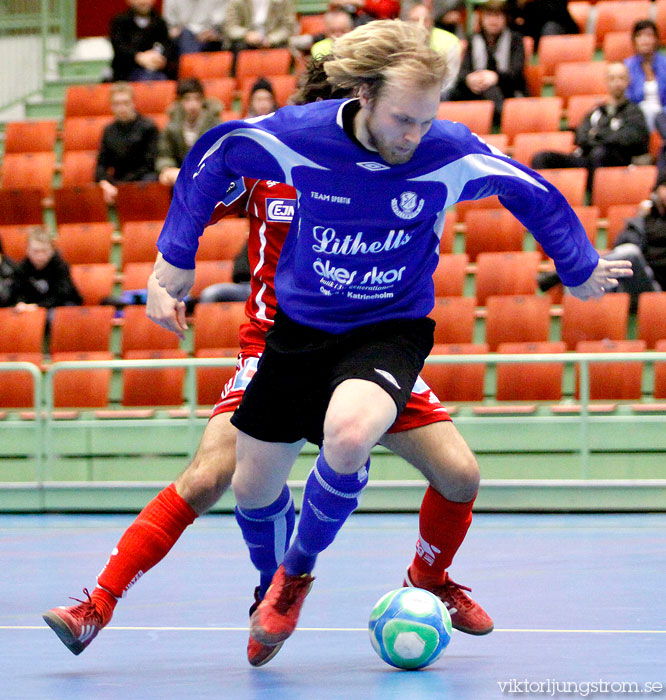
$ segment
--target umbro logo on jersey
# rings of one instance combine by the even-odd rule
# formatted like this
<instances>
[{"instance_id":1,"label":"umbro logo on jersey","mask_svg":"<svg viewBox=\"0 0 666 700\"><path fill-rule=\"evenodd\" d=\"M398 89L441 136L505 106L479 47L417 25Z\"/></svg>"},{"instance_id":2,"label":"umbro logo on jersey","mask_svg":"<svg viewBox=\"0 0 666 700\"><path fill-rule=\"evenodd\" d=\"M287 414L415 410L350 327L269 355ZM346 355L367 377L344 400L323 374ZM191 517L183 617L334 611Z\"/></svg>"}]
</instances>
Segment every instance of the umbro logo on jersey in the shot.
<instances>
[{"instance_id":1,"label":"umbro logo on jersey","mask_svg":"<svg viewBox=\"0 0 666 700\"><path fill-rule=\"evenodd\" d=\"M390 169L390 166L380 163L372 161L365 162L357 162L356 165L370 171L377 171L386 170Z\"/></svg>"},{"instance_id":2,"label":"umbro logo on jersey","mask_svg":"<svg viewBox=\"0 0 666 700\"><path fill-rule=\"evenodd\" d=\"M272 222L291 222L295 213L296 201L295 199L269 198L266 201L266 207L267 221Z\"/></svg>"}]
</instances>

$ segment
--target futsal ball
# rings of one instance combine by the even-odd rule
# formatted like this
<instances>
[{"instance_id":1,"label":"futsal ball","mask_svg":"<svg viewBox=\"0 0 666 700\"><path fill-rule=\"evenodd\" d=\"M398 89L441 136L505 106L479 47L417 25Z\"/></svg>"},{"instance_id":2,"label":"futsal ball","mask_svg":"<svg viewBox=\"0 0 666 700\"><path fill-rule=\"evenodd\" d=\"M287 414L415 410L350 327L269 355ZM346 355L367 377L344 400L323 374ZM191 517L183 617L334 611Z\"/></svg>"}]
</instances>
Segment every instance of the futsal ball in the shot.
<instances>
[{"instance_id":1,"label":"futsal ball","mask_svg":"<svg viewBox=\"0 0 666 700\"><path fill-rule=\"evenodd\" d=\"M423 668L433 663L448 645L451 637L452 627L450 616L446 608L434 594L420 588L404 587L387 593L379 599L371 613L369 621L369 634L373 648L383 660L394 667L411 670Z\"/></svg>"}]
</instances>

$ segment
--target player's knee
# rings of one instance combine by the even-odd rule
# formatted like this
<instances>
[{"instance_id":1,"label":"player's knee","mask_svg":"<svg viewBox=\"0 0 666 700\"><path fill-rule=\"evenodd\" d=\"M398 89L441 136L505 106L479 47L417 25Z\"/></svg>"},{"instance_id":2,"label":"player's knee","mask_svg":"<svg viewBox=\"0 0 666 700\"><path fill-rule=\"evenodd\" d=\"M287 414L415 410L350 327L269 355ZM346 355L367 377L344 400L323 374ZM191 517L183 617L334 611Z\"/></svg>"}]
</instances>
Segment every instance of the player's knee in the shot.
<instances>
[{"instance_id":1,"label":"player's knee","mask_svg":"<svg viewBox=\"0 0 666 700\"><path fill-rule=\"evenodd\" d=\"M372 439L367 428L362 421L355 421L348 418L327 420L324 430L324 454L330 466L336 471L343 473L351 473L359 469L365 462L372 446Z\"/></svg>"},{"instance_id":2,"label":"player's knee","mask_svg":"<svg viewBox=\"0 0 666 700\"><path fill-rule=\"evenodd\" d=\"M193 461L185 471L176 481L176 487L180 495L200 514L210 509L230 486L235 464L235 457L226 458L222 455L202 455L198 453Z\"/></svg>"},{"instance_id":3,"label":"player's knee","mask_svg":"<svg viewBox=\"0 0 666 700\"><path fill-rule=\"evenodd\" d=\"M471 451L465 451L457 456L455 464L449 464L446 469L437 474L436 481L433 485L438 491L448 499L457 502L467 502L475 498L479 488L480 480L480 470L476 459Z\"/></svg>"}]
</instances>

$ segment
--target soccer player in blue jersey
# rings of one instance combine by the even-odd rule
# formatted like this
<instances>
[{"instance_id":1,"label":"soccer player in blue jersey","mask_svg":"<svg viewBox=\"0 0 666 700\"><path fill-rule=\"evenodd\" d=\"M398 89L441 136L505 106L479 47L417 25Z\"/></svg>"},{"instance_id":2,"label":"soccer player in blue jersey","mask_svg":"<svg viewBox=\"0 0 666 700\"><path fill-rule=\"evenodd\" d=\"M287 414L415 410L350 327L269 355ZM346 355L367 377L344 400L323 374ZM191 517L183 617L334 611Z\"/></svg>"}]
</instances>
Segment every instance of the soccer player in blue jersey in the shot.
<instances>
[{"instance_id":1,"label":"soccer player in blue jersey","mask_svg":"<svg viewBox=\"0 0 666 700\"><path fill-rule=\"evenodd\" d=\"M358 98L285 108L270 116L246 122L228 122L206 133L188 154L175 188L173 202L158 243L157 280L173 298L182 299L192 286L197 240L222 192L241 176L291 183L298 191L298 211L284 246L276 274L278 313L256 373L231 421L238 429L236 470L233 481L241 527L253 561L261 570L262 534L259 524L278 520L285 508L285 481L305 438L323 447L307 481L298 532L261 603L252 615L250 636L261 645L278 646L293 632L310 585L316 558L331 542L356 505L368 477L370 451L399 415L432 345L432 322L426 317L434 303L432 275L438 260L438 236L446 208L458 201L496 195L534 233L572 293L582 299L597 297L617 285L617 278L631 275L630 262L600 260L577 218L560 193L538 175L487 146L460 124L435 121L441 85L446 75L445 59L428 48L423 28L394 21L367 24L337 40L326 71L332 84L357 90Z\"/></svg>"}]
</instances>

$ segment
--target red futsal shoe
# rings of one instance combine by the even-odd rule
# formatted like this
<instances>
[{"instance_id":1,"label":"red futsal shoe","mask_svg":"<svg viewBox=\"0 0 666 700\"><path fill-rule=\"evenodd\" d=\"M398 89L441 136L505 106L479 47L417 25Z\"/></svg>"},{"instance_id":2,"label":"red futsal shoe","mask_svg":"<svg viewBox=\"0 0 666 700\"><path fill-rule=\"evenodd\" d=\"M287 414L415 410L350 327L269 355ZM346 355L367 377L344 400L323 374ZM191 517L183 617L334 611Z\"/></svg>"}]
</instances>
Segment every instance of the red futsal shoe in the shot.
<instances>
[{"instance_id":1,"label":"red futsal shoe","mask_svg":"<svg viewBox=\"0 0 666 700\"><path fill-rule=\"evenodd\" d=\"M264 598L252 615L250 621L250 637L263 645L274 646L286 640L293 632L296 627L301 608L314 580L309 574L291 576L286 573L282 564L278 569Z\"/></svg>"},{"instance_id":2,"label":"red futsal shoe","mask_svg":"<svg viewBox=\"0 0 666 700\"><path fill-rule=\"evenodd\" d=\"M444 603L451 617L453 627L463 632L474 635L484 635L489 633L494 629L493 621L480 605L463 591L472 591L468 588L452 581L446 572L443 584L431 585L421 585L413 581L410 577L410 571L408 570L403 583L403 587L419 587L429 591L438 597Z\"/></svg>"},{"instance_id":3,"label":"red futsal shoe","mask_svg":"<svg viewBox=\"0 0 666 700\"><path fill-rule=\"evenodd\" d=\"M273 645L266 645L259 642L250 635L247 648L247 654L249 663L253 666L258 667L267 663L276 655L283 645L283 642ZM256 587L254 593L255 601L250 608L249 612L251 617L261 602L260 591L260 587Z\"/></svg>"},{"instance_id":4,"label":"red futsal shoe","mask_svg":"<svg viewBox=\"0 0 666 700\"><path fill-rule=\"evenodd\" d=\"M43 614L43 619L72 653L78 655L89 645L105 625L102 617L92 601L88 590L84 588L83 591L89 600L83 601L74 598L80 605L67 607L63 606L54 608Z\"/></svg>"}]
</instances>

